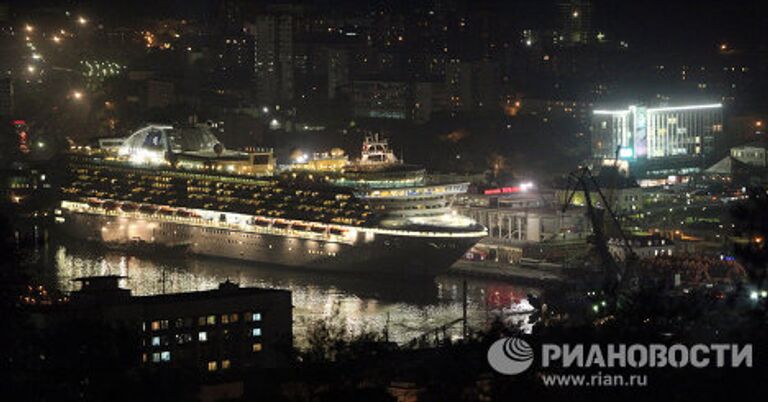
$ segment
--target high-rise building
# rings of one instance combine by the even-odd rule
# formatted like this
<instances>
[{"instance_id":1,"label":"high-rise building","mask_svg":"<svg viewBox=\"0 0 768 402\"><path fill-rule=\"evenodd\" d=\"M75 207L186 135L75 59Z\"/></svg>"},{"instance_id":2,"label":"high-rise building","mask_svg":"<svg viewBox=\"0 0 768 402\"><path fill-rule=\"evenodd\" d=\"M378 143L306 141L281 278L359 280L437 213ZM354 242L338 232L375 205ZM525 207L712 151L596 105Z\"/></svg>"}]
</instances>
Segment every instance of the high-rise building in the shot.
<instances>
[{"instance_id":1,"label":"high-rise building","mask_svg":"<svg viewBox=\"0 0 768 402\"><path fill-rule=\"evenodd\" d=\"M498 63L486 61L464 62L457 60L451 60L446 66L445 84L448 97L448 108L457 111L469 111L492 108L500 106L501 92L500 86L501 78L501 71Z\"/></svg>"},{"instance_id":2,"label":"high-rise building","mask_svg":"<svg viewBox=\"0 0 768 402\"><path fill-rule=\"evenodd\" d=\"M293 32L294 20L292 16L287 14L275 15L259 15L253 24L246 24L246 29L254 38L254 69L257 97L263 103L271 104L294 100L294 72L293 63L294 59L293 38Z\"/></svg>"},{"instance_id":3,"label":"high-rise building","mask_svg":"<svg viewBox=\"0 0 768 402\"><path fill-rule=\"evenodd\" d=\"M350 53L347 49L333 48L328 48L328 71L327 75L328 83L328 99L334 99L336 98L340 88L349 85Z\"/></svg>"},{"instance_id":4,"label":"high-rise building","mask_svg":"<svg viewBox=\"0 0 768 402\"><path fill-rule=\"evenodd\" d=\"M222 30L226 33L241 33L243 24L240 0L220 0L218 7L218 21L221 25Z\"/></svg>"},{"instance_id":5,"label":"high-rise building","mask_svg":"<svg viewBox=\"0 0 768 402\"><path fill-rule=\"evenodd\" d=\"M174 103L174 84L171 82L156 80L147 80L146 107L150 109L155 108L164 108Z\"/></svg>"},{"instance_id":6,"label":"high-rise building","mask_svg":"<svg viewBox=\"0 0 768 402\"><path fill-rule=\"evenodd\" d=\"M0 117L6 117L10 116L13 112L13 85L12 81L9 77L0 78Z\"/></svg>"},{"instance_id":7,"label":"high-rise building","mask_svg":"<svg viewBox=\"0 0 768 402\"><path fill-rule=\"evenodd\" d=\"M591 0L566 0L558 3L559 19L558 28L555 37L558 43L565 45L570 45L585 44L589 43L592 36L592 15L593 13Z\"/></svg>"},{"instance_id":8,"label":"high-rise building","mask_svg":"<svg viewBox=\"0 0 768 402\"><path fill-rule=\"evenodd\" d=\"M668 107L659 107L631 106L623 110L594 110L592 124L592 153L595 158L614 158L617 151L620 158L631 160L650 160L677 157L711 157L715 149L716 136L722 132L722 105L717 103Z\"/></svg>"}]
</instances>

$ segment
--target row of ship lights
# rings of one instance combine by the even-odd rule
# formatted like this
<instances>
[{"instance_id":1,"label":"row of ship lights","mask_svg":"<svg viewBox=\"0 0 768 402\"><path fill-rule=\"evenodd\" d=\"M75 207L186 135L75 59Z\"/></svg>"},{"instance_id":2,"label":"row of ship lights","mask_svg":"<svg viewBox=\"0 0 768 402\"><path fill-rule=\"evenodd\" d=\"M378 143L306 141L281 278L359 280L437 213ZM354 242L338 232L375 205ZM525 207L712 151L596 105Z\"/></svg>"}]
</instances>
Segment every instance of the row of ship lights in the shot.
<instances>
[{"instance_id":1,"label":"row of ship lights","mask_svg":"<svg viewBox=\"0 0 768 402\"><path fill-rule=\"evenodd\" d=\"M183 218L201 218L198 214L182 209L176 209L168 207L156 207L148 205L139 205L131 203L120 203L113 201L103 201L89 200L88 205L93 208L103 208L106 210L113 210L119 207L123 212L132 213L137 211L149 214L159 213L166 216L175 216ZM319 234L323 234L329 231L331 235L343 236L348 230L316 224L309 224L297 221L291 221L283 219L273 219L258 217L253 220L251 225L262 227L271 227L284 230L309 231ZM322 232L316 231L322 228Z\"/></svg>"}]
</instances>

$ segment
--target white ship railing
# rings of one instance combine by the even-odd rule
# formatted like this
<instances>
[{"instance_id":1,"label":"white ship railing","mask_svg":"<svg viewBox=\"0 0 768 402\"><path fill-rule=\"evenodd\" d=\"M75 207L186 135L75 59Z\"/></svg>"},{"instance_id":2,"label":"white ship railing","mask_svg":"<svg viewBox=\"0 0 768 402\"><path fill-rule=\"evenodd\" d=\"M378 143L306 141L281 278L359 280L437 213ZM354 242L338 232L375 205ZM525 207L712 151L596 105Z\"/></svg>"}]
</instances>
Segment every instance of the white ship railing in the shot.
<instances>
[{"instance_id":1,"label":"white ship railing","mask_svg":"<svg viewBox=\"0 0 768 402\"><path fill-rule=\"evenodd\" d=\"M318 240L318 239L345 242L355 241L358 233L365 233L398 236L448 238L467 238L484 237L488 234L486 229L463 232L443 232L377 228L366 228L335 224L323 224L309 221L291 220L285 220L289 225L318 226L324 226L328 229L322 233L295 230L288 228L282 229L273 227L272 223L268 226L264 227L252 224L242 223L229 223L193 217L185 217L173 215L149 214L138 211L127 212L119 210L110 210L100 207L94 207L85 203L70 201L62 201L61 208L75 212L86 213L108 216L131 218L137 218L149 220L170 222L217 229L226 229L244 232L263 234L274 234ZM273 221L278 218L254 215L253 218ZM343 231L344 235L336 235L330 232L337 229Z\"/></svg>"}]
</instances>

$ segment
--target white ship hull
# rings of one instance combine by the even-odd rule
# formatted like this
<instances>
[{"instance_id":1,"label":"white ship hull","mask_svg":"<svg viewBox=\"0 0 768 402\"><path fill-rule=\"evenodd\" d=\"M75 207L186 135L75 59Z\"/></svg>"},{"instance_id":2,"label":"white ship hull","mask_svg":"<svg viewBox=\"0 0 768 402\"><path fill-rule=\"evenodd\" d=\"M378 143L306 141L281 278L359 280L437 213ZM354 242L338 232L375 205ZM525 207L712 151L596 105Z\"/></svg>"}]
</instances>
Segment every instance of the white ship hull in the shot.
<instances>
[{"instance_id":1,"label":"white ship hull","mask_svg":"<svg viewBox=\"0 0 768 402\"><path fill-rule=\"evenodd\" d=\"M485 234L484 230L464 233L422 233L377 229L352 228L339 236L314 233L295 233L267 228L250 227L246 225L218 225L213 222L189 222L193 220L132 213L108 212L88 209L87 205L79 208L62 208L57 219L66 233L75 238L117 246L145 246L154 250L164 247L184 250L193 254L313 269L375 273L391 273L427 276L434 276L446 270Z\"/></svg>"}]
</instances>

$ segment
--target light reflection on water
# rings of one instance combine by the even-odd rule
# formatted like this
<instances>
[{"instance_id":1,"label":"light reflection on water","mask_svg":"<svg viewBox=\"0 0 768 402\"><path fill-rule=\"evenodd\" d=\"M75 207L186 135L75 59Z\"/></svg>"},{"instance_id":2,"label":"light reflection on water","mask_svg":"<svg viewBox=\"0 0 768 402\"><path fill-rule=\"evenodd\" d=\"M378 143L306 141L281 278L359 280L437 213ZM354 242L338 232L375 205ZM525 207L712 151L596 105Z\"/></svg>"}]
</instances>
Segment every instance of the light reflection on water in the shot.
<instances>
[{"instance_id":1,"label":"light reflection on water","mask_svg":"<svg viewBox=\"0 0 768 402\"><path fill-rule=\"evenodd\" d=\"M55 272L51 279L58 288L64 291L74 291L77 285L72 280L77 277L112 274L126 276L123 286L132 290L134 295L147 295L213 289L227 279L245 286L287 289L292 292L294 311L294 330L297 345L303 345L308 323L329 317L337 304L340 315L352 332L364 330L383 331L389 315L389 329L390 341L405 342L427 331L462 317L462 277L442 276L435 279L393 279L351 274L322 273L261 264L186 256L167 256L131 255L127 252L107 250L96 245L72 244L52 244L48 249L48 264ZM470 328L482 329L491 317L491 310L507 305L511 299L525 297L529 292L539 293L538 289L527 288L492 280L467 279L468 292L468 315ZM454 334L461 329L457 325Z\"/></svg>"}]
</instances>

